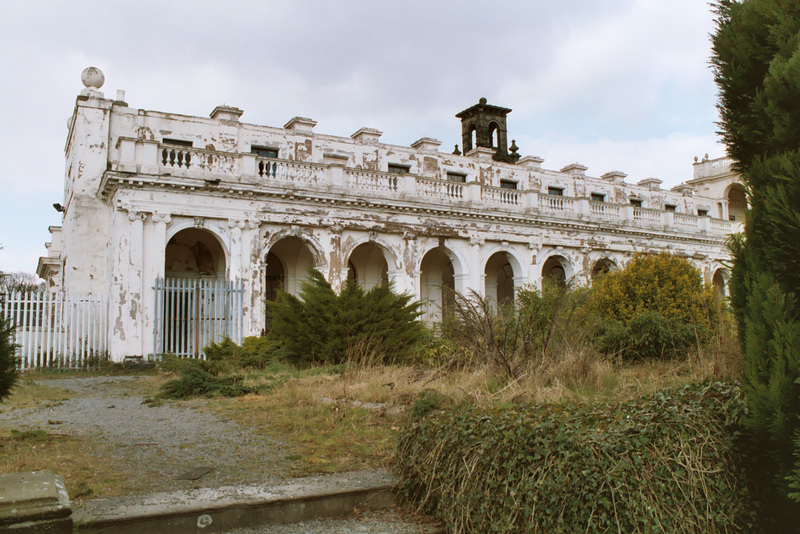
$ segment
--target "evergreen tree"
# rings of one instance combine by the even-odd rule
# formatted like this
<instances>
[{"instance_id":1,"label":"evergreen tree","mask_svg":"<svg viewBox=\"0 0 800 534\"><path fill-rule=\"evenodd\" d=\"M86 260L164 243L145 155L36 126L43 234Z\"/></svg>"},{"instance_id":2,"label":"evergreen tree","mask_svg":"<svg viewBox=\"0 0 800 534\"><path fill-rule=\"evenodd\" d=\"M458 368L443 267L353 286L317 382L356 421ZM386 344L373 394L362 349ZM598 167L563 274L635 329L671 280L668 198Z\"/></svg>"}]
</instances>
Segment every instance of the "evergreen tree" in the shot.
<instances>
[{"instance_id":1,"label":"evergreen tree","mask_svg":"<svg viewBox=\"0 0 800 534\"><path fill-rule=\"evenodd\" d=\"M3 313L0 313L0 403L9 396L18 376L17 365L16 350L17 346L14 342L14 338L15 332L13 324L7 319ZM0 309L2 309L4 294L0 291ZM0 282L7 275L0 273Z\"/></svg>"},{"instance_id":2,"label":"evergreen tree","mask_svg":"<svg viewBox=\"0 0 800 534\"><path fill-rule=\"evenodd\" d=\"M713 40L715 78L720 90L721 133L745 186L749 203L744 235L732 238L731 249L735 259L730 286L732 304L736 315L745 358L745 371L741 382L751 410L746 424L752 444L754 485L762 503L763 526L771 531L794 532L800 524L800 506L791 501L789 483L800 479L800 466L795 465L795 474L791 475L793 462L800 462L800 451L792 450L800 428L800 255L800 2L789 0L720 0L716 6L718 28Z\"/></svg>"},{"instance_id":3,"label":"evergreen tree","mask_svg":"<svg viewBox=\"0 0 800 534\"><path fill-rule=\"evenodd\" d=\"M410 355L424 333L424 327L418 320L421 303L412 301L409 295L399 295L392 292L391 285L375 287L366 292L354 281L350 280L338 296L319 271L311 270L309 280L302 285L300 299L281 290L275 302L267 303L273 310L272 327L269 336L282 343L287 353L296 361L310 363L339 363L354 358L376 358L382 361L401 361Z\"/></svg>"}]
</instances>

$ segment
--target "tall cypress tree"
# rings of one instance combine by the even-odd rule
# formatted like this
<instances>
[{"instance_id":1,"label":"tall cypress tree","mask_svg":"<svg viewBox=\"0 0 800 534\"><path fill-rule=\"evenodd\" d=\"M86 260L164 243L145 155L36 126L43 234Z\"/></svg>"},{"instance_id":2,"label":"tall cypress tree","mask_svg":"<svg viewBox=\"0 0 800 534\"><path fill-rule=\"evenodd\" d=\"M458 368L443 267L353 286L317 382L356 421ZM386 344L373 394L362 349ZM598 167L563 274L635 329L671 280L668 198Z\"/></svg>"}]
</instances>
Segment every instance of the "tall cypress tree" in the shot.
<instances>
[{"instance_id":1,"label":"tall cypress tree","mask_svg":"<svg viewBox=\"0 0 800 534\"><path fill-rule=\"evenodd\" d=\"M745 186L749 205L743 235L732 238L731 247L735 260L731 280L731 300L737 319L745 360L742 386L751 410L746 424L750 439L754 490L761 501L765 528L771 531L794 532L800 528L800 506L790 499L789 478L794 468L796 478L800 469L800 452L793 448L800 430L800 250L800 0L719 0L716 5L717 31L713 38L713 66L720 91L721 133Z\"/></svg>"}]
</instances>

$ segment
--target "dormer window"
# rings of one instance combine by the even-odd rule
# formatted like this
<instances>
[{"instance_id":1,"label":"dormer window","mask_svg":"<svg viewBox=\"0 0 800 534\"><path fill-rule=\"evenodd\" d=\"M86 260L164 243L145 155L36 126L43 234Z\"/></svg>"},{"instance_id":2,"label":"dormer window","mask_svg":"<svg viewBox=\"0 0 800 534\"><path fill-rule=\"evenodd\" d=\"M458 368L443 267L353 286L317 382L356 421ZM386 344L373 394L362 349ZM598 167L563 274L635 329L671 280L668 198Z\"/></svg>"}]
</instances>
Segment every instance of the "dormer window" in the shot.
<instances>
[{"instance_id":1,"label":"dormer window","mask_svg":"<svg viewBox=\"0 0 800 534\"><path fill-rule=\"evenodd\" d=\"M388 172L394 174L408 174L410 170L410 166L403 165L390 163L388 166Z\"/></svg>"},{"instance_id":2,"label":"dormer window","mask_svg":"<svg viewBox=\"0 0 800 534\"><path fill-rule=\"evenodd\" d=\"M278 149L274 148L270 148L261 146L257 146L253 145L255 146L251 146L251 153L262 157L276 159L278 158Z\"/></svg>"}]
</instances>

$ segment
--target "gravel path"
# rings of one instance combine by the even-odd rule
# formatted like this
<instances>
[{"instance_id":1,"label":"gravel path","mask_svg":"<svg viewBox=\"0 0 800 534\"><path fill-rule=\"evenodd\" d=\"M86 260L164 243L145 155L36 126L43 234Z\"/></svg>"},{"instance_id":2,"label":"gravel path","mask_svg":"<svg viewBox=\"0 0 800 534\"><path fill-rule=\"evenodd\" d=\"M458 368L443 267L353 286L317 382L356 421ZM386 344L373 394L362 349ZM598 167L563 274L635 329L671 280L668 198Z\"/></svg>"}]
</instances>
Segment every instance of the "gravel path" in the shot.
<instances>
[{"instance_id":1,"label":"gravel path","mask_svg":"<svg viewBox=\"0 0 800 534\"><path fill-rule=\"evenodd\" d=\"M90 436L99 442L102 453L128 477L128 486L134 494L163 492L240 484L269 484L285 478L285 456L289 454L284 446L230 420L224 420L211 410L202 410L205 400L170 401L160 405L148 404L132 382L145 378L133 376L44 379L40 384L75 392L75 397L62 401L46 402L34 407L10 409L0 412L0 427L21 430L41 430L79 436ZM233 530L226 534L320 534L343 533L387 534L428 534L441 531L427 521L408 516L401 510L365 511L354 516ZM211 469L195 480L181 480L181 476L195 469L196 473Z\"/></svg>"},{"instance_id":2,"label":"gravel path","mask_svg":"<svg viewBox=\"0 0 800 534\"><path fill-rule=\"evenodd\" d=\"M129 382L142 377L90 377L85 378L53 379L42 381L44 385L78 393L74 398L33 407L10 410L0 413L0 426L16 429L37 429L73 435L89 435L98 440L105 455L129 477L128 485L133 493L179 490L202 486L209 487L242 483L269 482L283 477L286 451L284 446L230 420L223 420L211 410L200 410L205 401L168 402L158 406L143 403L144 397L131 388ZM193 470L190 477L196 480L178 480ZM205 474L197 476L202 470L210 470Z\"/></svg>"}]
</instances>

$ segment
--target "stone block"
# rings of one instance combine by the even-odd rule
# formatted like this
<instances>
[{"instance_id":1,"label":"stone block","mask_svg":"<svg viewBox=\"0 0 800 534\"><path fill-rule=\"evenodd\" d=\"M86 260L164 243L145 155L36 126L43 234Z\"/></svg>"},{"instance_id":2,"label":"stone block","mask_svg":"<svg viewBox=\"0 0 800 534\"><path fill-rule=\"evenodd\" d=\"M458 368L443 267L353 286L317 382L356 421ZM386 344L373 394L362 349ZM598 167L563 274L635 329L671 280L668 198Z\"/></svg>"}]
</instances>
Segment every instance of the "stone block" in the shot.
<instances>
[{"instance_id":1,"label":"stone block","mask_svg":"<svg viewBox=\"0 0 800 534\"><path fill-rule=\"evenodd\" d=\"M21 534L52 534L71 533L73 526L70 501L62 477L48 470L5 474L0 475L0 533L11 532Z\"/></svg>"}]
</instances>

